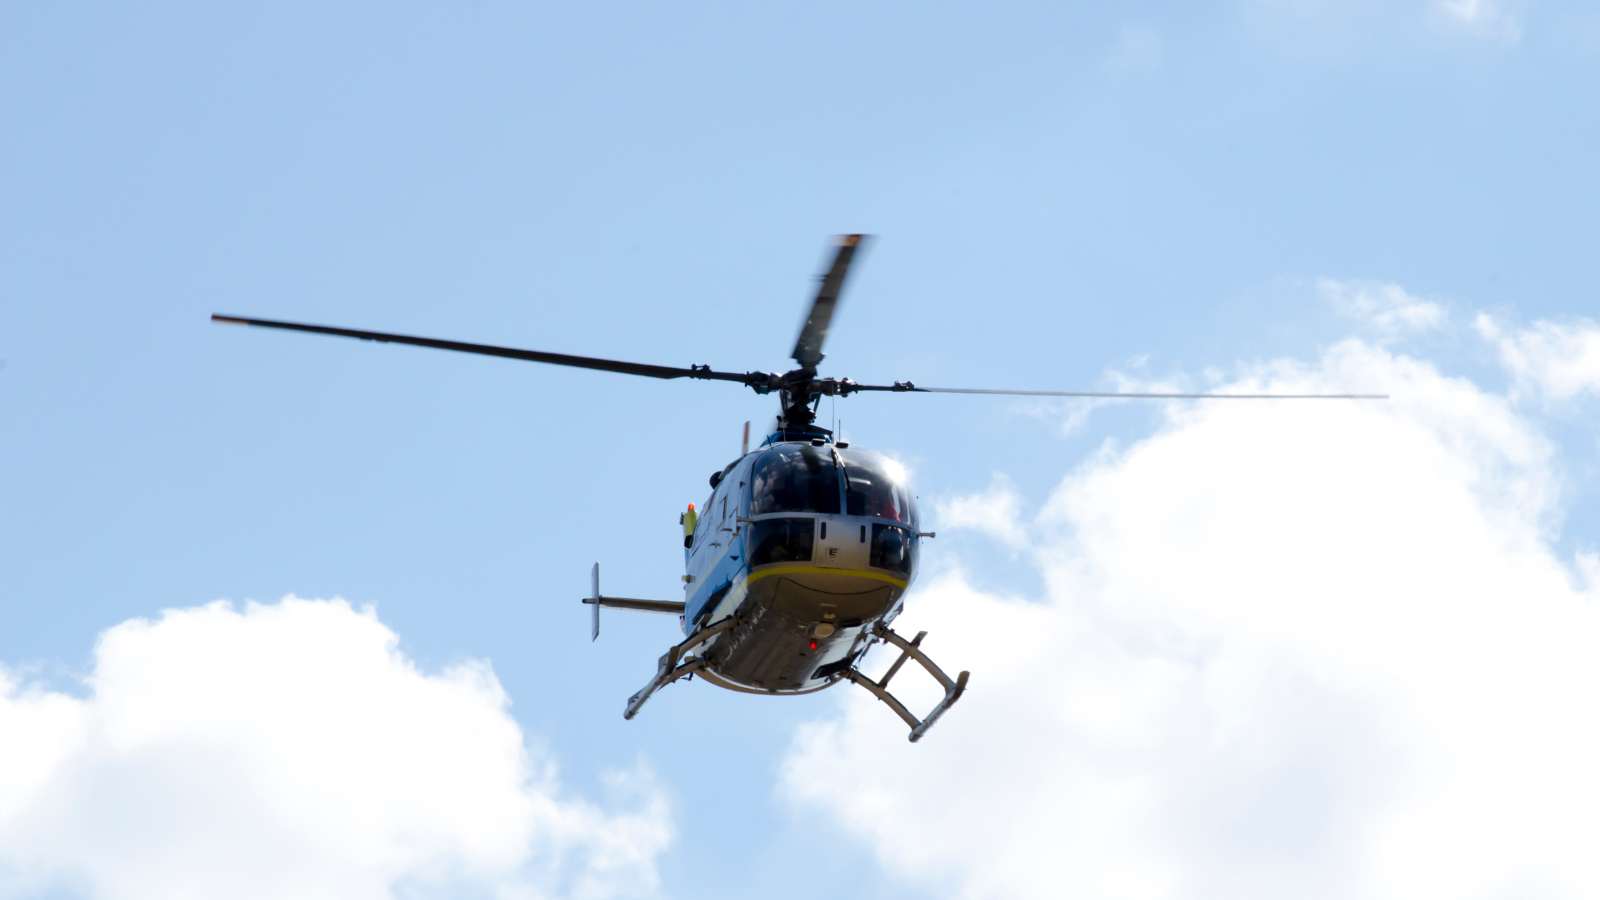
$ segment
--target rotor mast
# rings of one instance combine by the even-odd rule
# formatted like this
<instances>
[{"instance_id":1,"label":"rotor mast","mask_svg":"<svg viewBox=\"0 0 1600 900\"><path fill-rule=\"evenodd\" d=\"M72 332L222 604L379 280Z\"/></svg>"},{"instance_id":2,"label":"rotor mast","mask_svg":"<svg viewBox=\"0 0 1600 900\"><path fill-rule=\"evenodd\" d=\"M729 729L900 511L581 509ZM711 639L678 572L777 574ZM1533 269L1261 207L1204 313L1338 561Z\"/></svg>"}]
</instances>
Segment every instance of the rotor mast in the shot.
<instances>
[{"instance_id":1,"label":"rotor mast","mask_svg":"<svg viewBox=\"0 0 1600 900\"><path fill-rule=\"evenodd\" d=\"M778 424L780 431L797 430L817 430L814 425L816 410L822 395L835 393L822 387L833 379L819 380L817 366L824 358L822 350L850 268L865 240L863 234L845 234L837 238L833 259L828 269L819 279L818 288L797 337L791 356L799 367L779 377L780 413Z\"/></svg>"}]
</instances>

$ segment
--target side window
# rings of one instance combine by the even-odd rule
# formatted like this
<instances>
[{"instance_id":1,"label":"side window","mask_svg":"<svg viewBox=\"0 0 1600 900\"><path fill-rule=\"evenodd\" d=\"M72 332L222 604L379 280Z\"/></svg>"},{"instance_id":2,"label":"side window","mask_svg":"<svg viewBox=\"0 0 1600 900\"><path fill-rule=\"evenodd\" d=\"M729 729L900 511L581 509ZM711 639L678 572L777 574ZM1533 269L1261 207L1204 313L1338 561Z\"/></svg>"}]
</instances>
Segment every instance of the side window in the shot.
<instances>
[{"instance_id":1,"label":"side window","mask_svg":"<svg viewBox=\"0 0 1600 900\"><path fill-rule=\"evenodd\" d=\"M814 519L770 519L757 522L749 527L749 563L753 566L790 561L808 562L812 559L814 540Z\"/></svg>"},{"instance_id":2,"label":"side window","mask_svg":"<svg viewBox=\"0 0 1600 900\"><path fill-rule=\"evenodd\" d=\"M872 540L869 565L891 570L903 575L909 576L911 569L914 550L914 545L907 530L897 526L874 523L872 527Z\"/></svg>"}]
</instances>

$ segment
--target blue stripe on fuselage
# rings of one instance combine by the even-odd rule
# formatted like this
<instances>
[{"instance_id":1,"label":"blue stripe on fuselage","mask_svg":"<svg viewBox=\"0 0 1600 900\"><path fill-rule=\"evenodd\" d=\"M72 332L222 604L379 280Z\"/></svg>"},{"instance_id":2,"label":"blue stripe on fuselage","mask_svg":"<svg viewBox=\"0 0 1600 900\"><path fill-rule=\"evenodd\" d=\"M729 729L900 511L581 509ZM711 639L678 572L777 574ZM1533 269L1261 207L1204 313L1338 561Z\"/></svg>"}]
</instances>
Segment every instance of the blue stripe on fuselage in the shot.
<instances>
[{"instance_id":1,"label":"blue stripe on fuselage","mask_svg":"<svg viewBox=\"0 0 1600 900\"><path fill-rule=\"evenodd\" d=\"M702 618L710 613L745 573L746 554L743 530L729 541L729 545L712 567L697 576L687 599L683 625L686 635L703 625Z\"/></svg>"}]
</instances>

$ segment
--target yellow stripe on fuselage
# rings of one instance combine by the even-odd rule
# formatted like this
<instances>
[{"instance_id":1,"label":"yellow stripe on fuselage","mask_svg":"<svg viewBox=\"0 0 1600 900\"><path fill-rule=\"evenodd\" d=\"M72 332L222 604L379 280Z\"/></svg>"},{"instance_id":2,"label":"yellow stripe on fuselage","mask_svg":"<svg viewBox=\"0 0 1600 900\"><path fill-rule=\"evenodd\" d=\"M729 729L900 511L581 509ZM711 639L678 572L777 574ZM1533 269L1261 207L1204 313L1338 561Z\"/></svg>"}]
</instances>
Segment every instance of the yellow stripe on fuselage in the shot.
<instances>
[{"instance_id":1,"label":"yellow stripe on fuselage","mask_svg":"<svg viewBox=\"0 0 1600 900\"><path fill-rule=\"evenodd\" d=\"M907 587L908 581L883 572L863 569L837 568L806 564L783 564L764 567L749 574L746 584L752 584L767 577L786 575L823 575L861 578L890 584L903 589Z\"/></svg>"}]
</instances>

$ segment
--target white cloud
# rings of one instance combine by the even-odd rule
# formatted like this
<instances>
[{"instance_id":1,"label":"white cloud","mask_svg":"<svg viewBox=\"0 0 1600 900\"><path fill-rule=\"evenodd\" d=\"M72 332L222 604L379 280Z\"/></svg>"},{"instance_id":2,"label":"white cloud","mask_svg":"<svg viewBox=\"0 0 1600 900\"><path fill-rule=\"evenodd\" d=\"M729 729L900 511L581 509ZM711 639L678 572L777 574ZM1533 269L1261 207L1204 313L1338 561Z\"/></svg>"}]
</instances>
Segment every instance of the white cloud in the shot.
<instances>
[{"instance_id":1,"label":"white cloud","mask_svg":"<svg viewBox=\"0 0 1600 900\"><path fill-rule=\"evenodd\" d=\"M1511 374L1521 390L1544 395L1557 400L1570 400L1582 394L1600 394L1600 322L1583 319L1564 323L1540 321L1524 328L1508 330L1487 314L1479 314L1474 322L1477 333L1495 347L1502 363Z\"/></svg>"},{"instance_id":2,"label":"white cloud","mask_svg":"<svg viewBox=\"0 0 1600 900\"><path fill-rule=\"evenodd\" d=\"M946 897L1585 897L1599 895L1600 722L1592 696L1600 678L1600 592L1593 555L1565 560L1550 543L1560 509L1554 446L1506 400L1417 359L1351 340L1310 365L1281 361L1256 368L1237 389L1389 391L1389 403L1191 404L1176 406L1156 434L1070 470L1031 524L1031 557L1047 585L1045 597L1024 599L984 593L956 573L913 594L902 621L931 633L924 645L944 666L973 670L968 696L917 746L906 745L903 727L865 692L842 693L834 713L799 730L783 767L782 795L861 839L891 873ZM926 686L909 699L931 703ZM907 672L896 687L921 685Z\"/></svg>"},{"instance_id":3,"label":"white cloud","mask_svg":"<svg viewBox=\"0 0 1600 900\"><path fill-rule=\"evenodd\" d=\"M380 898L442 895L633 897L654 892L656 858L670 839L670 817L662 795L644 769L612 777L616 802L605 808L563 793L550 754L527 746L494 673L482 662L466 662L432 674L420 670L397 649L397 637L372 614L343 603L290 599L240 609L221 602L120 624L100 635L85 697L47 690L0 672L0 894L30 897L54 882L105 900L172 898Z\"/></svg>"},{"instance_id":4,"label":"white cloud","mask_svg":"<svg viewBox=\"0 0 1600 900\"><path fill-rule=\"evenodd\" d=\"M1049 423L1061 437L1072 436L1085 428L1094 414L1103 409L1126 402L1121 400L1098 398L1077 398L1063 399L1029 398L1012 402L1010 408L1019 414Z\"/></svg>"},{"instance_id":5,"label":"white cloud","mask_svg":"<svg viewBox=\"0 0 1600 900\"><path fill-rule=\"evenodd\" d=\"M1047 398L1035 397L1013 402L1011 408L1023 415L1053 424L1058 434L1064 437L1074 436L1083 430L1098 411L1120 406L1143 405L1141 401L1125 398L1103 397ZM1185 375L1158 376L1149 373L1150 361L1148 355L1139 355L1127 361L1127 370L1108 368L1101 375L1102 386L1098 389L1110 392L1165 392L1172 393L1195 392L1217 387L1224 379L1213 370L1204 371L1199 382Z\"/></svg>"},{"instance_id":6,"label":"white cloud","mask_svg":"<svg viewBox=\"0 0 1600 900\"><path fill-rule=\"evenodd\" d=\"M1431 0L1434 13L1451 25L1475 34L1512 41L1519 40L1522 31L1521 16L1513 7L1517 5L1500 0Z\"/></svg>"},{"instance_id":7,"label":"white cloud","mask_svg":"<svg viewBox=\"0 0 1600 900\"><path fill-rule=\"evenodd\" d=\"M995 477L988 488L980 493L937 500L934 507L935 521L940 529L968 529L977 531L1014 550L1020 549L1026 544L1025 519L1021 511L1021 499L1011 481L1003 475Z\"/></svg>"},{"instance_id":8,"label":"white cloud","mask_svg":"<svg viewBox=\"0 0 1600 900\"><path fill-rule=\"evenodd\" d=\"M1246 23L1299 54L1310 52L1349 52L1395 38L1415 42L1425 28L1441 28L1450 33L1479 41L1512 45L1521 39L1527 3L1521 0L1315 0L1240 0L1238 7Z\"/></svg>"},{"instance_id":9,"label":"white cloud","mask_svg":"<svg viewBox=\"0 0 1600 900\"><path fill-rule=\"evenodd\" d=\"M1438 329L1445 324L1447 317L1444 306L1409 293L1399 285L1390 283L1340 280L1326 278L1317 280L1317 293L1339 313L1363 324L1385 339L1392 340L1409 334Z\"/></svg>"}]
</instances>

